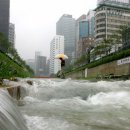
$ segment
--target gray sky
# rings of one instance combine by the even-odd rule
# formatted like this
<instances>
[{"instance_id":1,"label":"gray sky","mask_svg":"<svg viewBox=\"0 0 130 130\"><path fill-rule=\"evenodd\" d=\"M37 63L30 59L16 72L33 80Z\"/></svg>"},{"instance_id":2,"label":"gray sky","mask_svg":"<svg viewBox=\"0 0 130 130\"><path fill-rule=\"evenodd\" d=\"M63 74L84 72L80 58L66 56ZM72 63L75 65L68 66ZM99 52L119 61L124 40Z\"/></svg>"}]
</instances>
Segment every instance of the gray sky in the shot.
<instances>
[{"instance_id":1,"label":"gray sky","mask_svg":"<svg viewBox=\"0 0 130 130\"><path fill-rule=\"evenodd\" d=\"M76 19L83 14L87 14L87 13L90 9L94 9L96 6L97 0L10 0L11 3L10 8L10 22L14 23L15 24L16 32L16 48L18 52L23 59L27 59L34 58L35 52L36 51L41 51L43 55L49 57L50 51L50 43L52 39L55 35L56 29L56 23L63 14L71 14Z\"/></svg>"}]
</instances>

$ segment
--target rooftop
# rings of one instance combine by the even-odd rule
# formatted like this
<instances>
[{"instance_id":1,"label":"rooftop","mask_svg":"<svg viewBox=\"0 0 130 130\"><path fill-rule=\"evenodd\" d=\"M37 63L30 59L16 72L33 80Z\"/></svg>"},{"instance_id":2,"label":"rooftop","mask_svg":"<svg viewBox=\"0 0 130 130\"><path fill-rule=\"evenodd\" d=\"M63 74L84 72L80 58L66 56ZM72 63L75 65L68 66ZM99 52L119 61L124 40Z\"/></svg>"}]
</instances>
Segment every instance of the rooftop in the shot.
<instances>
[{"instance_id":1,"label":"rooftop","mask_svg":"<svg viewBox=\"0 0 130 130\"><path fill-rule=\"evenodd\" d=\"M95 10L101 7L102 6L106 6L118 8L129 10L130 10L130 4L129 3L125 3L116 1L112 1L106 0L108 1L105 0L99 3L98 4L96 9Z\"/></svg>"}]
</instances>

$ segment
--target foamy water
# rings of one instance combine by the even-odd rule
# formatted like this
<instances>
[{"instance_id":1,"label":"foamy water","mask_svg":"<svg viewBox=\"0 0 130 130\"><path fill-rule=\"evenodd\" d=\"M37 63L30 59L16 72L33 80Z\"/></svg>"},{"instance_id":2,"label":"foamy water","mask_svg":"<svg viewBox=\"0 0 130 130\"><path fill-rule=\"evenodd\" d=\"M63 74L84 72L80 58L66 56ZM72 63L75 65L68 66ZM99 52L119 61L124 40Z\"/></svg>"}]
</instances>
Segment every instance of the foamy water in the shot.
<instances>
[{"instance_id":1,"label":"foamy water","mask_svg":"<svg viewBox=\"0 0 130 130\"><path fill-rule=\"evenodd\" d=\"M15 101L11 98L5 90L0 90L0 130L60 130L130 130L130 80L126 81L112 81L114 82L106 81L93 82L82 80L74 80L68 79L64 80L56 79L28 79L33 81L33 86L27 84L27 79L21 79L19 82L23 88L21 91L23 99L22 99L17 103L21 106L17 106Z\"/></svg>"},{"instance_id":2,"label":"foamy water","mask_svg":"<svg viewBox=\"0 0 130 130\"><path fill-rule=\"evenodd\" d=\"M103 81L96 82L82 81L75 81L70 79L62 80L52 79L54 80L48 79L43 80L41 79L33 79L34 85L27 88L25 83L24 85L28 92L28 96L24 97L23 101L25 105L19 108L20 109L26 120L27 125L29 130L130 130L130 81L115 81L111 82Z\"/></svg>"}]
</instances>

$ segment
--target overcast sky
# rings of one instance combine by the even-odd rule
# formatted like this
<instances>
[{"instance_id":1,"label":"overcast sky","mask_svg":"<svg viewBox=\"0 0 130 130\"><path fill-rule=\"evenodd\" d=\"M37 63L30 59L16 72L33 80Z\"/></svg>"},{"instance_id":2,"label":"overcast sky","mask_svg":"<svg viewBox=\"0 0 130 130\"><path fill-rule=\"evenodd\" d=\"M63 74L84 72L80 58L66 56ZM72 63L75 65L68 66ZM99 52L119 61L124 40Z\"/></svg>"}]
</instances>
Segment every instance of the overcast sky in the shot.
<instances>
[{"instance_id":1,"label":"overcast sky","mask_svg":"<svg viewBox=\"0 0 130 130\"><path fill-rule=\"evenodd\" d=\"M76 19L83 14L87 14L87 13L90 9L94 9L96 6L97 0L10 0L10 22L14 23L15 24L16 38L16 48L21 57L25 60L28 59L33 59L35 55L35 51L41 51L43 55L49 57L50 51L50 43L53 37L55 36L56 32L56 23L63 14L71 14Z\"/></svg>"}]
</instances>

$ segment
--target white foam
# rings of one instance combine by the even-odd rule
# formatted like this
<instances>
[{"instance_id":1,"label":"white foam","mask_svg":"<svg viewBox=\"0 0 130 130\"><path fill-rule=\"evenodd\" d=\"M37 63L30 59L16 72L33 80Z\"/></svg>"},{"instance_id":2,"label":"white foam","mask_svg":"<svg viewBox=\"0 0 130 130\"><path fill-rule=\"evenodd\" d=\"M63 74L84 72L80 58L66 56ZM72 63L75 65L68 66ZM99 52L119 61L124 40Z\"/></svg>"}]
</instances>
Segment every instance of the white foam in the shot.
<instances>
[{"instance_id":1,"label":"white foam","mask_svg":"<svg viewBox=\"0 0 130 130\"><path fill-rule=\"evenodd\" d=\"M87 103L93 105L109 105L107 104L111 105L109 104L114 105L123 105L129 107L130 105L130 92L122 91L118 91L120 92L113 92L105 93L101 92L95 95L88 98Z\"/></svg>"},{"instance_id":2,"label":"white foam","mask_svg":"<svg viewBox=\"0 0 130 130\"><path fill-rule=\"evenodd\" d=\"M34 103L38 103L42 102L42 101L36 98L30 97L31 96L27 96L23 98L23 102L24 100L27 104Z\"/></svg>"},{"instance_id":3,"label":"white foam","mask_svg":"<svg viewBox=\"0 0 130 130\"><path fill-rule=\"evenodd\" d=\"M68 124L69 123L63 120L60 120L59 118L59 120L54 117L48 118L50 117L46 117L32 116L28 116L26 115L24 116L27 122L27 123L29 130L68 130L69 127L74 127L74 125Z\"/></svg>"}]
</instances>

